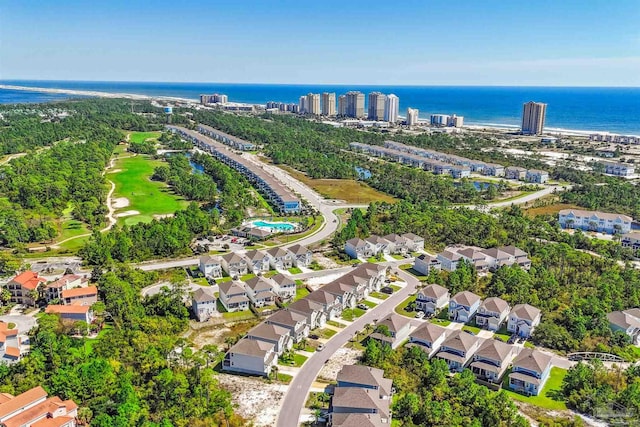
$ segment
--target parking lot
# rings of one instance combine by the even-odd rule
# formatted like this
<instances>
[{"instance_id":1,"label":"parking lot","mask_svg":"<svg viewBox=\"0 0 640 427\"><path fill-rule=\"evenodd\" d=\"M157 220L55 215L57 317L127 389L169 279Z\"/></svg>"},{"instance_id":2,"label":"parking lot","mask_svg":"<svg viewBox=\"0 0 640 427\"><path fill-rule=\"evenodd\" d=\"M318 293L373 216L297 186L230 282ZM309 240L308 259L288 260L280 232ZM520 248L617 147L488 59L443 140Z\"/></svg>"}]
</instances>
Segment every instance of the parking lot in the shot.
<instances>
[{"instance_id":1,"label":"parking lot","mask_svg":"<svg viewBox=\"0 0 640 427\"><path fill-rule=\"evenodd\" d=\"M202 247L203 252L216 251L237 251L244 250L246 245L252 244L249 239L227 235L217 236L213 235L198 239L194 243L194 248Z\"/></svg>"}]
</instances>

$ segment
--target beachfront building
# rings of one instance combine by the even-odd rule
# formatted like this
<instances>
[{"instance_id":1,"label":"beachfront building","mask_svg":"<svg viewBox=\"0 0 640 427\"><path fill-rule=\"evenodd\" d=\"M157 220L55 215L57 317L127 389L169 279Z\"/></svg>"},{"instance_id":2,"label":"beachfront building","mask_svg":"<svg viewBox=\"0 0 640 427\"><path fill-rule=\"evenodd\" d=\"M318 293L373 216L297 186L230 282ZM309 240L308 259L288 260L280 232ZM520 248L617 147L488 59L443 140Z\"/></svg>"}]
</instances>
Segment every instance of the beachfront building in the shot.
<instances>
[{"instance_id":1,"label":"beachfront building","mask_svg":"<svg viewBox=\"0 0 640 427\"><path fill-rule=\"evenodd\" d=\"M448 330L441 326L429 322L425 322L409 334L409 342L406 346L417 346L427 354L430 359L440 348L446 337Z\"/></svg>"},{"instance_id":2,"label":"beachfront building","mask_svg":"<svg viewBox=\"0 0 640 427\"><path fill-rule=\"evenodd\" d=\"M354 118L364 118L365 114L364 106L365 102L363 93L358 91L350 91L346 93L346 116Z\"/></svg>"},{"instance_id":3,"label":"beachfront building","mask_svg":"<svg viewBox=\"0 0 640 427\"><path fill-rule=\"evenodd\" d=\"M385 102L384 113L384 120L391 123L395 123L398 121L399 111L399 98L393 94L389 94L386 98Z\"/></svg>"},{"instance_id":4,"label":"beachfront building","mask_svg":"<svg viewBox=\"0 0 640 427\"><path fill-rule=\"evenodd\" d=\"M559 223L562 228L577 229L581 229L589 231L595 231L610 234L624 234L630 232L633 219L626 215L574 209L564 209L559 212Z\"/></svg>"},{"instance_id":5,"label":"beachfront building","mask_svg":"<svg viewBox=\"0 0 640 427\"><path fill-rule=\"evenodd\" d=\"M179 134L184 138L190 141L200 149L210 154L218 160L234 169L245 176L280 212L287 213L299 213L302 209L302 204L300 200L290 189L285 186L272 175L268 173L259 165L249 160L244 156L237 154L223 145L210 138L199 133L182 127L168 125L166 128Z\"/></svg>"},{"instance_id":6,"label":"beachfront building","mask_svg":"<svg viewBox=\"0 0 640 427\"><path fill-rule=\"evenodd\" d=\"M528 182L541 184L545 183L549 179L549 175L548 172L541 170L531 169L526 172L525 180Z\"/></svg>"},{"instance_id":7,"label":"beachfront building","mask_svg":"<svg viewBox=\"0 0 640 427\"><path fill-rule=\"evenodd\" d=\"M535 328L540 324L541 318L541 311L537 308L528 304L517 304L512 309L508 317L507 326L507 331L520 337L529 338L532 334Z\"/></svg>"},{"instance_id":8,"label":"beachfront building","mask_svg":"<svg viewBox=\"0 0 640 427\"><path fill-rule=\"evenodd\" d=\"M216 305L216 300L215 296L201 288L192 293L192 299L192 306L191 304L192 311L199 322L203 322L207 320L217 312Z\"/></svg>"},{"instance_id":9,"label":"beachfront building","mask_svg":"<svg viewBox=\"0 0 640 427\"><path fill-rule=\"evenodd\" d=\"M447 126L450 116L445 114L434 114L430 115L430 125L432 126L443 127Z\"/></svg>"},{"instance_id":10,"label":"beachfront building","mask_svg":"<svg viewBox=\"0 0 640 427\"><path fill-rule=\"evenodd\" d=\"M538 395L543 388L550 374L552 366L552 356L535 349L523 348L519 354L513 362L512 371L509 375L509 387L513 390L529 395Z\"/></svg>"},{"instance_id":11,"label":"beachfront building","mask_svg":"<svg viewBox=\"0 0 640 427\"><path fill-rule=\"evenodd\" d=\"M249 309L249 298L245 289L241 282L238 283L231 281L219 283L219 300L227 312L232 312L245 310Z\"/></svg>"},{"instance_id":12,"label":"beachfront building","mask_svg":"<svg viewBox=\"0 0 640 427\"><path fill-rule=\"evenodd\" d=\"M318 116L321 115L322 111L321 109L320 94L310 93L306 95L306 109L304 113Z\"/></svg>"},{"instance_id":13,"label":"beachfront building","mask_svg":"<svg viewBox=\"0 0 640 427\"><path fill-rule=\"evenodd\" d=\"M347 99L346 95L340 95L338 98L338 116L342 117L346 117L347 115Z\"/></svg>"},{"instance_id":14,"label":"beachfront building","mask_svg":"<svg viewBox=\"0 0 640 427\"><path fill-rule=\"evenodd\" d=\"M619 331L627 335L630 339L632 344L638 346L640 345L640 308L634 308L620 311L615 311L607 314L607 318L609 322L610 329L614 332Z\"/></svg>"},{"instance_id":15,"label":"beachfront building","mask_svg":"<svg viewBox=\"0 0 640 427\"><path fill-rule=\"evenodd\" d=\"M406 125L410 127L415 126L418 124L419 120L419 110L417 109L409 108L407 109L406 118Z\"/></svg>"},{"instance_id":16,"label":"beachfront building","mask_svg":"<svg viewBox=\"0 0 640 427\"><path fill-rule=\"evenodd\" d=\"M520 180L524 180L527 174L527 169L521 167L513 166L509 166L505 168L505 178L509 179Z\"/></svg>"},{"instance_id":17,"label":"beachfront building","mask_svg":"<svg viewBox=\"0 0 640 427\"><path fill-rule=\"evenodd\" d=\"M418 291L416 299L416 309L424 312L428 315L435 315L440 310L448 306L450 295L449 290L437 284L431 284Z\"/></svg>"},{"instance_id":18,"label":"beachfront building","mask_svg":"<svg viewBox=\"0 0 640 427\"><path fill-rule=\"evenodd\" d=\"M379 92L371 92L368 96L368 120L376 121L380 121L384 120L386 96Z\"/></svg>"},{"instance_id":19,"label":"beachfront building","mask_svg":"<svg viewBox=\"0 0 640 427\"><path fill-rule=\"evenodd\" d=\"M463 127L464 120L464 116L458 116L455 114L452 115L447 118L447 126L450 127L460 128Z\"/></svg>"},{"instance_id":20,"label":"beachfront building","mask_svg":"<svg viewBox=\"0 0 640 427\"><path fill-rule=\"evenodd\" d=\"M49 397L46 391L39 385L16 396L8 393L3 393L0 397L0 425L7 427L75 427L78 414L78 405L72 400L61 400L58 396Z\"/></svg>"},{"instance_id":21,"label":"beachfront building","mask_svg":"<svg viewBox=\"0 0 640 427\"><path fill-rule=\"evenodd\" d=\"M454 330L442 343L440 349L434 356L443 360L448 364L449 368L452 372L461 372L481 345L482 340L477 337L460 330Z\"/></svg>"},{"instance_id":22,"label":"beachfront building","mask_svg":"<svg viewBox=\"0 0 640 427\"><path fill-rule=\"evenodd\" d=\"M28 270L19 274L9 281L6 286L10 294L10 303L22 304L28 306L34 306L37 295L38 286L42 284L46 283L46 279L32 271Z\"/></svg>"},{"instance_id":23,"label":"beachfront building","mask_svg":"<svg viewBox=\"0 0 640 427\"><path fill-rule=\"evenodd\" d=\"M625 177L631 176L635 174L635 168L633 164L629 164L612 162L600 162L604 167L604 172L611 175Z\"/></svg>"},{"instance_id":24,"label":"beachfront building","mask_svg":"<svg viewBox=\"0 0 640 427\"><path fill-rule=\"evenodd\" d=\"M434 257L426 254L422 254L415 258L414 262L413 269L424 275L429 275L432 270L440 271L442 267L441 261Z\"/></svg>"},{"instance_id":25,"label":"beachfront building","mask_svg":"<svg viewBox=\"0 0 640 427\"><path fill-rule=\"evenodd\" d=\"M508 317L510 312L510 308L508 303L502 299L497 297L489 297L482 302L478 310L476 317L476 324L481 327L484 327L491 331L497 331L501 325Z\"/></svg>"},{"instance_id":26,"label":"beachfront building","mask_svg":"<svg viewBox=\"0 0 640 427\"><path fill-rule=\"evenodd\" d=\"M224 371L236 372L253 375L268 376L271 372L273 367L277 365L277 358L276 345L271 342L260 340L243 338L233 345L225 355L222 365Z\"/></svg>"},{"instance_id":27,"label":"beachfront building","mask_svg":"<svg viewBox=\"0 0 640 427\"><path fill-rule=\"evenodd\" d=\"M322 95L322 103L321 107L323 116L336 116L336 94L332 93L324 92Z\"/></svg>"},{"instance_id":28,"label":"beachfront building","mask_svg":"<svg viewBox=\"0 0 640 427\"><path fill-rule=\"evenodd\" d=\"M462 291L452 297L449 302L448 314L450 319L458 322L465 323L471 320L476 313L480 305L481 301L480 296L468 291Z\"/></svg>"},{"instance_id":29,"label":"beachfront building","mask_svg":"<svg viewBox=\"0 0 640 427\"><path fill-rule=\"evenodd\" d=\"M521 133L527 135L539 135L543 133L547 105L548 104L530 101L523 105L523 109L521 129Z\"/></svg>"}]
</instances>

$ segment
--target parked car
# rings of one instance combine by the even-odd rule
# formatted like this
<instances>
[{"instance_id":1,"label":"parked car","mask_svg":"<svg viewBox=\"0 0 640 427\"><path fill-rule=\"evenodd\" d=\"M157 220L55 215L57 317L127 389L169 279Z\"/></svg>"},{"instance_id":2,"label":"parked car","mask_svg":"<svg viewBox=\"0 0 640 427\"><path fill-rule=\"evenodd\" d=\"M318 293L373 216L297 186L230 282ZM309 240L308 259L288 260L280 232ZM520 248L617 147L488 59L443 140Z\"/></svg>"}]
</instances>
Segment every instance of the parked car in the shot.
<instances>
[{"instance_id":1,"label":"parked car","mask_svg":"<svg viewBox=\"0 0 640 427\"><path fill-rule=\"evenodd\" d=\"M366 305L362 303L360 304L358 304L357 307L358 308L362 310L367 311L369 307Z\"/></svg>"},{"instance_id":2,"label":"parked car","mask_svg":"<svg viewBox=\"0 0 640 427\"><path fill-rule=\"evenodd\" d=\"M324 349L324 345L322 344L321 344L316 347L316 351L322 351Z\"/></svg>"},{"instance_id":3,"label":"parked car","mask_svg":"<svg viewBox=\"0 0 640 427\"><path fill-rule=\"evenodd\" d=\"M420 319L424 318L425 317L425 313L421 311L420 311L415 314L415 318Z\"/></svg>"},{"instance_id":4,"label":"parked car","mask_svg":"<svg viewBox=\"0 0 640 427\"><path fill-rule=\"evenodd\" d=\"M392 294L394 292L393 288L387 286L380 289L381 292L387 294Z\"/></svg>"},{"instance_id":5,"label":"parked car","mask_svg":"<svg viewBox=\"0 0 640 427\"><path fill-rule=\"evenodd\" d=\"M312 334L308 336L310 337L308 338L313 339L319 339L319 336L315 334Z\"/></svg>"}]
</instances>

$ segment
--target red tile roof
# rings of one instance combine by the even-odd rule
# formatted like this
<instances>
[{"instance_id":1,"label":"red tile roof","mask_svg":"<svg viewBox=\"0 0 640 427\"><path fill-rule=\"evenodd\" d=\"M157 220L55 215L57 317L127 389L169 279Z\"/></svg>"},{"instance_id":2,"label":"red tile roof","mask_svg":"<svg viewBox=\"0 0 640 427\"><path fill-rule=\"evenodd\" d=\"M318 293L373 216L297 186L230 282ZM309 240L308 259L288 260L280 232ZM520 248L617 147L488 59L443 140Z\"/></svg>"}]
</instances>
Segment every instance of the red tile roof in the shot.
<instances>
[{"instance_id":1,"label":"red tile roof","mask_svg":"<svg viewBox=\"0 0 640 427\"><path fill-rule=\"evenodd\" d=\"M97 295L97 286L89 286L84 288L76 288L62 291L62 298L72 298L90 296Z\"/></svg>"},{"instance_id":2,"label":"red tile roof","mask_svg":"<svg viewBox=\"0 0 640 427\"><path fill-rule=\"evenodd\" d=\"M45 283L46 279L39 277L37 273L28 270L21 273L12 279L12 281L18 283L24 288L30 290L35 290L40 283Z\"/></svg>"},{"instance_id":3,"label":"red tile roof","mask_svg":"<svg viewBox=\"0 0 640 427\"><path fill-rule=\"evenodd\" d=\"M49 314L86 314L92 308L88 305L50 305L46 308L45 312Z\"/></svg>"},{"instance_id":4,"label":"red tile roof","mask_svg":"<svg viewBox=\"0 0 640 427\"><path fill-rule=\"evenodd\" d=\"M42 387L38 386L23 393L4 403L0 404L0 418L4 418L13 413L26 406L44 398L46 398L47 394L45 390Z\"/></svg>"}]
</instances>

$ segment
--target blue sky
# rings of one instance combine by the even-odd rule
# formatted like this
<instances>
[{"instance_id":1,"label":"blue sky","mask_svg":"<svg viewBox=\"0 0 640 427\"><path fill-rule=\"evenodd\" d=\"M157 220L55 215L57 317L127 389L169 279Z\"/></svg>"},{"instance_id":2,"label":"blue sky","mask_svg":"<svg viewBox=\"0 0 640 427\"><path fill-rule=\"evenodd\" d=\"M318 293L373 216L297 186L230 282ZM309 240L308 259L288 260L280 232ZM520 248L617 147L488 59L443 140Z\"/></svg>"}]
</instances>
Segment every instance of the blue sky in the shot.
<instances>
[{"instance_id":1,"label":"blue sky","mask_svg":"<svg viewBox=\"0 0 640 427\"><path fill-rule=\"evenodd\" d=\"M65 1L0 0L0 79L30 79L277 83L449 85L640 86L640 0L559 0L461 0L454 2L423 0L384 1L334 0L307 2L285 0L259 1L187 1Z\"/></svg>"}]
</instances>

